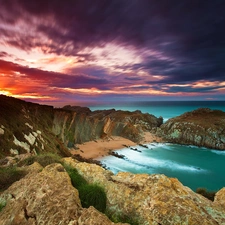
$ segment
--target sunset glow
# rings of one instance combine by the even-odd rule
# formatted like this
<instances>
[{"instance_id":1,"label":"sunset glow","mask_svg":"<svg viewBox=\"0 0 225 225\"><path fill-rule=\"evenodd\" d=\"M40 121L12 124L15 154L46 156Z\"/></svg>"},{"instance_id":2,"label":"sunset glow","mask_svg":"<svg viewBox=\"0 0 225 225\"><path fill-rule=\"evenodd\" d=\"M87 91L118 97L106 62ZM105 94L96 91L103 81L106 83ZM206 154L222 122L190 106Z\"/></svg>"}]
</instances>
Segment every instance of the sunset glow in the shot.
<instances>
[{"instance_id":1,"label":"sunset glow","mask_svg":"<svg viewBox=\"0 0 225 225\"><path fill-rule=\"evenodd\" d=\"M171 2L149 1L104 1L91 1L87 0L69 1L58 1L50 0L44 1L0 0L0 94L6 95L41 103L50 102L54 105L59 102L63 105L68 102L103 101L117 101L119 96L121 101L127 101L133 98L145 101L172 100L188 100L225 100L225 68L224 64L225 50L225 27L224 6L222 1L204 1L205 8L198 4L192 5L190 1L179 1L175 4Z\"/></svg>"}]
</instances>

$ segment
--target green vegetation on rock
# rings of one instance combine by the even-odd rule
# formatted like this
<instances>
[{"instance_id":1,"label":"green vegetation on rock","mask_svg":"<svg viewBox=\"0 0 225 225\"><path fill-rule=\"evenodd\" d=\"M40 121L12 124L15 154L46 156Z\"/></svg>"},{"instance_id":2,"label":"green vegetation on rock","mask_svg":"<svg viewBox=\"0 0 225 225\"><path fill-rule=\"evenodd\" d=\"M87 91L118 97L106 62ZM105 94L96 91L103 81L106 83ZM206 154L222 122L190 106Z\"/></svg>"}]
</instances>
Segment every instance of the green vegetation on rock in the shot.
<instances>
[{"instance_id":1,"label":"green vegetation on rock","mask_svg":"<svg viewBox=\"0 0 225 225\"><path fill-rule=\"evenodd\" d=\"M135 216L133 215L127 215L120 213L113 213L109 211L107 211L106 214L112 222L117 223L127 223L131 225L139 225L139 223L136 219L132 218Z\"/></svg>"},{"instance_id":2,"label":"green vegetation on rock","mask_svg":"<svg viewBox=\"0 0 225 225\"><path fill-rule=\"evenodd\" d=\"M214 201L214 196L215 198L216 191L209 191L205 188L197 188L196 193L200 194L205 197L212 201Z\"/></svg>"},{"instance_id":3,"label":"green vegetation on rock","mask_svg":"<svg viewBox=\"0 0 225 225\"><path fill-rule=\"evenodd\" d=\"M50 164L55 163L61 163L61 157L59 155L52 153L42 153L44 154L34 155L36 156L31 156L25 159L19 163L19 166L30 165L34 163L34 162L38 162L42 167L44 167Z\"/></svg>"},{"instance_id":4,"label":"green vegetation on rock","mask_svg":"<svg viewBox=\"0 0 225 225\"><path fill-rule=\"evenodd\" d=\"M106 208L106 194L103 187L102 187L97 184L88 184L86 180L80 175L76 169L68 165L64 165L64 167L69 175L71 179L72 185L79 191L79 195L81 203L84 208L89 208L87 207L91 206L95 207L98 210L104 213Z\"/></svg>"},{"instance_id":5,"label":"green vegetation on rock","mask_svg":"<svg viewBox=\"0 0 225 225\"><path fill-rule=\"evenodd\" d=\"M4 199L0 198L0 213L2 210L6 205L6 201Z\"/></svg>"},{"instance_id":6,"label":"green vegetation on rock","mask_svg":"<svg viewBox=\"0 0 225 225\"><path fill-rule=\"evenodd\" d=\"M71 179L72 185L79 190L79 188L83 185L87 185L87 181L78 173L77 169L74 168L66 164L65 166L64 164L64 167L69 175Z\"/></svg>"},{"instance_id":7,"label":"green vegetation on rock","mask_svg":"<svg viewBox=\"0 0 225 225\"><path fill-rule=\"evenodd\" d=\"M82 185L79 189L79 194L82 205L84 208L88 208L89 206L93 206L99 211L104 213L106 208L106 194L103 188L97 184L88 184L86 185Z\"/></svg>"},{"instance_id":8,"label":"green vegetation on rock","mask_svg":"<svg viewBox=\"0 0 225 225\"><path fill-rule=\"evenodd\" d=\"M26 172L14 166L15 167L6 167L0 168L0 190L4 190L8 188L14 182L19 180L26 175Z\"/></svg>"}]
</instances>

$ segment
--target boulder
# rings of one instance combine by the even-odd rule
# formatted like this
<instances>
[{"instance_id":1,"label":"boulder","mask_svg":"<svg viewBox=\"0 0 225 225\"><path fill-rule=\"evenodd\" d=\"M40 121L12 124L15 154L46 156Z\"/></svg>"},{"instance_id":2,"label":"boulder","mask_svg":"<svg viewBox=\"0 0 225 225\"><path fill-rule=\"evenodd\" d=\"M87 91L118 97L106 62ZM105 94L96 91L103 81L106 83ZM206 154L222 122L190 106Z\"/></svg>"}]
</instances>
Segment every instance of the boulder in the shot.
<instances>
[{"instance_id":1,"label":"boulder","mask_svg":"<svg viewBox=\"0 0 225 225\"><path fill-rule=\"evenodd\" d=\"M87 209L83 209L80 202L78 191L72 186L70 178L64 168L61 164L52 164L46 167L40 172L40 166L36 163L26 171L33 171L22 179L16 182L0 195L0 199L7 204L0 213L0 225L39 225L43 224L48 225L98 225L103 224L110 225L114 224L103 214L92 207Z\"/></svg>"}]
</instances>

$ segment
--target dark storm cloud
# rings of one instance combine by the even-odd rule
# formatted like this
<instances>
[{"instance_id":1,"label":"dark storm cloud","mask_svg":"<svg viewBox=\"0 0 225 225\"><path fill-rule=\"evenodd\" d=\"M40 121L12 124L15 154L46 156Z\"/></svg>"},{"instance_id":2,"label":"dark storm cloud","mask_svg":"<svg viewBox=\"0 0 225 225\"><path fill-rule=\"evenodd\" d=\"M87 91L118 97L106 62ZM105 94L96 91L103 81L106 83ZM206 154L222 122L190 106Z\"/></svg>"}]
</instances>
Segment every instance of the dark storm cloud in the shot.
<instances>
[{"instance_id":1,"label":"dark storm cloud","mask_svg":"<svg viewBox=\"0 0 225 225\"><path fill-rule=\"evenodd\" d=\"M184 87L172 87L167 90L167 92L173 93L182 92L187 92L191 93L196 92L194 93L198 92L202 93L204 92L208 93L209 92L214 92L218 90L220 88L224 88L225 86L219 86L221 87L216 86L208 87L198 87L198 88L191 86L186 86Z\"/></svg>"},{"instance_id":2,"label":"dark storm cloud","mask_svg":"<svg viewBox=\"0 0 225 225\"><path fill-rule=\"evenodd\" d=\"M78 51L88 46L102 46L108 42L112 41L122 45L131 45L137 49L147 49L158 52L167 58L159 57L146 56L143 63L139 65L134 65L133 68L146 70L149 74L163 76L159 83L178 83L189 82L206 79L213 81L225 81L225 65L224 61L225 55L225 4L224 0L186 0L182 1L178 0L150 0L78 0L59 1L53 0L38 0L34 1L19 0L15 1L11 0L6 1L0 0L1 8L4 12L1 16L2 21L8 24L14 24L21 19L31 17L36 18L36 32L43 34L53 41L50 44L34 38L35 34L27 34L27 37L15 35L10 38L9 31L3 31L8 38L7 43L22 49L30 49L35 46L40 46L44 52L47 52L68 55L76 55ZM39 17L42 19L40 23L37 22Z\"/></svg>"},{"instance_id":3,"label":"dark storm cloud","mask_svg":"<svg viewBox=\"0 0 225 225\"><path fill-rule=\"evenodd\" d=\"M135 77L125 77L125 80L134 81L138 81L143 80L139 77L137 76Z\"/></svg>"}]
</instances>

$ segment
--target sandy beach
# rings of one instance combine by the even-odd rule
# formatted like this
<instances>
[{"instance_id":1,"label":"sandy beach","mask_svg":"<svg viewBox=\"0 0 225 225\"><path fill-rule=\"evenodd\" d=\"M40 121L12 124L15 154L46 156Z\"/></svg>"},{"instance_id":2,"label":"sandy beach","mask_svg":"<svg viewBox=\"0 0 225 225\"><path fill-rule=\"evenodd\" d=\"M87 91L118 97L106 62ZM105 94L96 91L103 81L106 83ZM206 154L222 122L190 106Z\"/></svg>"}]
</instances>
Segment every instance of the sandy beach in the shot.
<instances>
[{"instance_id":1,"label":"sandy beach","mask_svg":"<svg viewBox=\"0 0 225 225\"><path fill-rule=\"evenodd\" d=\"M124 148L126 146L134 146L138 144L128 139L118 136L113 136L107 139L99 139L95 141L91 141L76 145L78 149L74 150L70 150L72 154L78 154L87 159L96 159L109 155L110 151ZM144 138L141 144L155 142L162 142L162 139L149 132L145 132Z\"/></svg>"}]
</instances>

